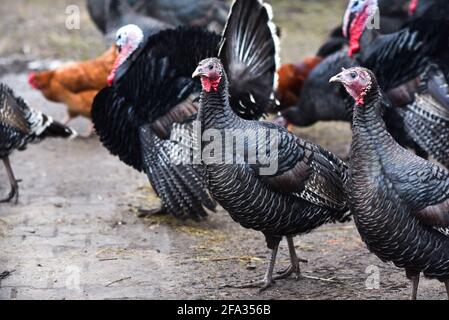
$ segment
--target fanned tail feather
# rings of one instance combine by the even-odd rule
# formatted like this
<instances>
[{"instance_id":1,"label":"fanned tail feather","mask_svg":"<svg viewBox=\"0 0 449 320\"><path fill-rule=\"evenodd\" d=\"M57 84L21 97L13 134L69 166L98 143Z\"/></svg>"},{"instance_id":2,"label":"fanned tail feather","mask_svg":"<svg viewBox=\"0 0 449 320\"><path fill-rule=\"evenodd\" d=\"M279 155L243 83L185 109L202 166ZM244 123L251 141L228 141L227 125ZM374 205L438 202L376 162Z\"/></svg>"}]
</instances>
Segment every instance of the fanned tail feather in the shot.
<instances>
[{"instance_id":1,"label":"fanned tail feather","mask_svg":"<svg viewBox=\"0 0 449 320\"><path fill-rule=\"evenodd\" d=\"M234 1L224 33L219 55L227 72L230 84L231 104L233 108L243 119L255 119L259 118L268 112L272 112L276 109L277 103L274 94L277 87L277 70L279 66L279 41L276 27L272 21L272 10L270 5L264 3L260 0Z\"/></svg>"},{"instance_id":2,"label":"fanned tail feather","mask_svg":"<svg viewBox=\"0 0 449 320\"><path fill-rule=\"evenodd\" d=\"M42 124L44 128L42 132L37 136L42 139L47 137L60 138L74 139L77 135L77 132L71 128L54 120L50 117L46 116L45 114L41 114L42 120Z\"/></svg>"},{"instance_id":3,"label":"fanned tail feather","mask_svg":"<svg viewBox=\"0 0 449 320\"><path fill-rule=\"evenodd\" d=\"M24 143L37 143L48 137L59 138L66 138L71 139L76 137L77 135L76 131L69 127L53 120L51 117L46 115L40 111L33 109L20 97L16 96L11 88L4 84L0 84L0 101L6 109L3 112L10 112L10 116L13 120L16 126L21 129L22 132L27 134Z\"/></svg>"}]
</instances>

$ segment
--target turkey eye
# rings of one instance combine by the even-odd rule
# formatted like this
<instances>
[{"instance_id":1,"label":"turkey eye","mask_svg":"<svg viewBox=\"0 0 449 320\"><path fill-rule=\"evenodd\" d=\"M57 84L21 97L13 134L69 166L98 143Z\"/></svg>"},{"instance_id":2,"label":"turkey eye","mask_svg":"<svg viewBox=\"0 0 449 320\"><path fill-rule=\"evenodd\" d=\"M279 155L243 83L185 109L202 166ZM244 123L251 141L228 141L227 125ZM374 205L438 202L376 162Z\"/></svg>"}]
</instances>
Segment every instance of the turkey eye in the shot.
<instances>
[{"instance_id":1,"label":"turkey eye","mask_svg":"<svg viewBox=\"0 0 449 320\"><path fill-rule=\"evenodd\" d=\"M350 75L351 78L354 79L357 77L357 74L353 72L351 72Z\"/></svg>"},{"instance_id":2,"label":"turkey eye","mask_svg":"<svg viewBox=\"0 0 449 320\"><path fill-rule=\"evenodd\" d=\"M213 65L209 65L208 67L210 71L211 70L213 69Z\"/></svg>"}]
</instances>

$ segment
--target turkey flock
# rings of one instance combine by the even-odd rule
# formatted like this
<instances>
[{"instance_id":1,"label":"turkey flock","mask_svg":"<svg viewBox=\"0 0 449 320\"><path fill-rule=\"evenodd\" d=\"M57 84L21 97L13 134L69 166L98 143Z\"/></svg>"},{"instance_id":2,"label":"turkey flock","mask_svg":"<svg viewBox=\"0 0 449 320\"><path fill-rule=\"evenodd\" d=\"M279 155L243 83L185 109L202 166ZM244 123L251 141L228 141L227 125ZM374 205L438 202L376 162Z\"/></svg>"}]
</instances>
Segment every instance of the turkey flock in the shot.
<instances>
[{"instance_id":1,"label":"turkey flock","mask_svg":"<svg viewBox=\"0 0 449 320\"><path fill-rule=\"evenodd\" d=\"M79 114L92 120L92 126L104 147L124 163L145 174L161 202L161 207L141 215L169 215L182 220L204 220L220 206L242 227L262 232L271 254L266 273L259 283L247 284L265 291L278 280L301 275L300 264L305 261L296 252L293 238L310 232L327 223L344 223L353 220L362 239L369 250L384 262L390 262L404 270L412 285L410 299L417 299L420 275L443 282L449 296L449 0L350 0L340 26L334 29L315 55L298 62L281 65L279 56L281 31L274 23L272 7L261 0L236 0L231 4L221 0L158 0L149 2L136 0L87 0L87 6L91 17L111 48L97 59L62 66L58 69L29 74L29 84L50 100L66 103L69 117L60 123L32 108L6 85L0 83L0 156L6 169L11 191L1 202L19 202L19 185L10 162L10 155L46 138L73 138L78 134L66 124ZM320 146L291 133L292 126L307 127L318 121L349 121L352 129L352 143L348 158L342 159ZM279 243L286 237L291 265L278 275L274 271Z\"/></svg>"}]
</instances>

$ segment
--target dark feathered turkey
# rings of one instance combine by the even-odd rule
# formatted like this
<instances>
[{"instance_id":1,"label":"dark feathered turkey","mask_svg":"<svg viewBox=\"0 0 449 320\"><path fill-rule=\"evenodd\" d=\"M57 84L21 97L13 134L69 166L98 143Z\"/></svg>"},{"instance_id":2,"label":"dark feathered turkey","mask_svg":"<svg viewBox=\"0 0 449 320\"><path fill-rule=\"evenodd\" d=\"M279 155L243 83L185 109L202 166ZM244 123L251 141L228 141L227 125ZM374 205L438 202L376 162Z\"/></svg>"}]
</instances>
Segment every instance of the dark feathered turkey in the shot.
<instances>
[{"instance_id":1,"label":"dark feathered turkey","mask_svg":"<svg viewBox=\"0 0 449 320\"><path fill-rule=\"evenodd\" d=\"M109 40L114 39L115 33L122 26L133 23L137 25L146 33L153 33L169 27L186 26L192 26L208 28L215 31L220 31L224 28L230 7L226 1L222 0L87 0L87 7L92 19L101 32L106 35Z\"/></svg>"},{"instance_id":2,"label":"dark feathered turkey","mask_svg":"<svg viewBox=\"0 0 449 320\"><path fill-rule=\"evenodd\" d=\"M91 18L99 29L105 36L108 43L114 41L117 30L124 25L134 24L140 27L144 32L146 36L151 35L165 29L172 28L176 25L166 20L160 20L150 15L147 15L145 11L146 2L152 2L154 1L132 0L87 0L87 7Z\"/></svg>"},{"instance_id":3,"label":"dark feathered turkey","mask_svg":"<svg viewBox=\"0 0 449 320\"><path fill-rule=\"evenodd\" d=\"M299 274L299 262L294 249L292 237L306 233L328 222L347 221L348 213L343 185L346 179L346 166L340 159L322 148L297 137L281 127L265 122L244 120L235 113L229 98L229 83L223 67L218 59L210 58L200 63L196 73L200 75L203 83L214 75L220 74L220 81L217 90L209 90L205 85L201 95L201 106L198 117L203 135L202 153L205 166L207 186L212 196L223 208L227 210L233 219L244 227L260 231L265 235L268 247L272 250L272 256L262 289L269 287L273 280L272 273L277 250L279 243L284 236L288 239L292 262L291 266L287 272L278 278L286 277L294 272ZM213 154L223 154L212 162L207 160L212 143L207 137L211 129L227 139L240 139L245 142L245 149L215 149ZM266 162L249 157L246 153L265 155L267 146L273 146L269 159L273 170L266 171ZM224 162L228 154L234 162ZM263 140L267 133L271 134L270 140Z\"/></svg>"},{"instance_id":4,"label":"dark feathered turkey","mask_svg":"<svg viewBox=\"0 0 449 320\"><path fill-rule=\"evenodd\" d=\"M294 124L309 125L318 120L341 120L345 114L351 119L352 101L337 88L329 89L325 87L326 80L341 67L360 65L372 68L386 93L382 100L384 119L390 132L399 143L405 147L413 148L418 154L424 157L430 155L447 167L449 163L448 99L449 93L446 83L447 48L448 28L447 18L449 2L441 0L428 0L423 6L419 6L414 16L400 32L382 36L375 30L366 30L359 39L351 34L352 44L357 50L350 50L353 55L349 57L342 53L336 53L330 56L314 69L305 83L298 107L285 112L287 119ZM366 12L366 7L376 5L374 0L359 1L356 10L349 6L348 10L352 15L349 25L358 17Z\"/></svg>"},{"instance_id":5,"label":"dark feathered turkey","mask_svg":"<svg viewBox=\"0 0 449 320\"><path fill-rule=\"evenodd\" d=\"M339 26L333 30L330 36L318 51L317 56L324 58L322 62L316 66L308 76L299 94L300 99L296 105L281 113L287 122L300 127L312 125L319 121L350 121L352 114L352 104L350 100L346 101L341 99L342 93L339 88L329 88L328 81L332 76L341 71L341 68L348 68L359 64L356 58L348 56L348 40L343 34L343 26ZM409 19L408 10L409 0L386 0L378 2L380 13L380 33L387 34L398 31ZM349 19L348 25L351 25L353 19ZM363 45L369 45L368 41ZM348 16L348 19L353 17Z\"/></svg>"},{"instance_id":6,"label":"dark feathered turkey","mask_svg":"<svg viewBox=\"0 0 449 320\"><path fill-rule=\"evenodd\" d=\"M48 137L75 138L76 132L68 127L52 120L52 118L38 111L32 109L27 105L23 99L14 95L13 91L7 86L0 83L0 156L5 166L11 186L11 191L8 197L0 202L8 202L15 198L18 202L18 184L15 178L10 164L9 157L15 150L24 150L29 143L36 143Z\"/></svg>"},{"instance_id":7,"label":"dark feathered turkey","mask_svg":"<svg viewBox=\"0 0 449 320\"><path fill-rule=\"evenodd\" d=\"M385 94L384 100L394 108L390 112L395 113L402 123L404 135L408 135L419 148L445 166L449 168L449 112L448 67L449 47L448 43L449 35L449 2L442 0L428 0L424 9L418 10L415 18L408 23L407 27L395 34L380 36L372 30L365 30L363 38L374 38L369 47L362 46L358 59L361 65L373 70Z\"/></svg>"},{"instance_id":8,"label":"dark feathered turkey","mask_svg":"<svg viewBox=\"0 0 449 320\"><path fill-rule=\"evenodd\" d=\"M197 113L201 86L191 76L199 61L209 56L221 56L231 77L231 99L233 108L243 118L257 119L275 104L273 92L277 57L275 28L271 21L271 8L257 0L240 0L235 2L223 38L213 33L196 28L180 28L173 30L166 30L148 38L118 69L113 85L103 90L95 99L93 107L93 120L98 134L105 147L113 154L119 156L122 161L140 171L145 171L156 192L162 201L164 211L177 217L198 219L207 216L203 206L212 210L216 207L203 184L201 173L197 165L182 162L184 145L177 140L171 138L172 126L177 125L190 132Z\"/></svg>"},{"instance_id":9,"label":"dark feathered turkey","mask_svg":"<svg viewBox=\"0 0 449 320\"><path fill-rule=\"evenodd\" d=\"M416 298L416 293L420 274L445 282L449 294L449 172L434 164L414 155L399 145L389 133L381 115L381 93L375 77L371 71L361 68L355 68L343 72L331 80L343 83L346 88L350 88L356 102L353 123L353 137L350 167L350 180L348 188L350 207L357 227L363 240L371 251L384 261L391 261L397 266L405 269L409 278L413 280L412 298Z\"/></svg>"},{"instance_id":10,"label":"dark feathered turkey","mask_svg":"<svg viewBox=\"0 0 449 320\"><path fill-rule=\"evenodd\" d=\"M318 121L339 120L349 121L350 117L346 116L352 113L352 106L346 107L339 97L338 89L330 93L327 83L328 79L342 68L357 64L354 59L346 55L348 44L348 40L343 30L349 28L353 20L351 15L345 14L344 22L349 26L345 29L341 26L334 29L319 50L314 58L308 57L299 63L282 65L278 72L280 81L277 91L277 96L281 102L278 109L282 116L278 118L279 122L287 125L306 126L313 124ZM386 0L379 1L380 19L379 30L382 34L386 34L397 31L409 20L408 8L409 0ZM353 0L351 4L359 4L364 3ZM316 66L316 71L312 72Z\"/></svg>"}]
</instances>

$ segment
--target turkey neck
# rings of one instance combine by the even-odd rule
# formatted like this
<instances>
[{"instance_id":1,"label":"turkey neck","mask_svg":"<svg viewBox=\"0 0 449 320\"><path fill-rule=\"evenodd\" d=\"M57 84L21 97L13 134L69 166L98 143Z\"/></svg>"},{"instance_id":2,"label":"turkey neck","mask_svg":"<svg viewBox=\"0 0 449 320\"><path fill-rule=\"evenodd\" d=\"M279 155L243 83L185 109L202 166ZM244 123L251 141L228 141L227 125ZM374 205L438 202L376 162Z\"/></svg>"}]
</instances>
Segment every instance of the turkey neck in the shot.
<instances>
[{"instance_id":1,"label":"turkey neck","mask_svg":"<svg viewBox=\"0 0 449 320\"><path fill-rule=\"evenodd\" d=\"M396 147L396 143L387 130L386 125L382 117L381 104L380 106L381 96L378 89L370 93L366 98L367 103L363 105L356 105L354 108L353 123L353 138L351 156L352 162L362 164L358 162L366 162L367 159L369 163L380 161L382 163L383 157L388 155L390 151Z\"/></svg>"},{"instance_id":2,"label":"turkey neck","mask_svg":"<svg viewBox=\"0 0 449 320\"><path fill-rule=\"evenodd\" d=\"M211 88L210 92L202 91L200 99L201 99L199 114L198 118L202 125L202 130L211 129L225 129L234 126L243 120L235 114L230 105L229 100L228 80L224 74L217 89L217 91Z\"/></svg>"}]
</instances>

